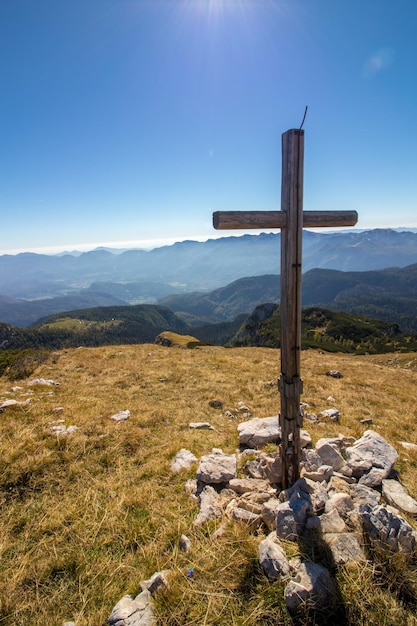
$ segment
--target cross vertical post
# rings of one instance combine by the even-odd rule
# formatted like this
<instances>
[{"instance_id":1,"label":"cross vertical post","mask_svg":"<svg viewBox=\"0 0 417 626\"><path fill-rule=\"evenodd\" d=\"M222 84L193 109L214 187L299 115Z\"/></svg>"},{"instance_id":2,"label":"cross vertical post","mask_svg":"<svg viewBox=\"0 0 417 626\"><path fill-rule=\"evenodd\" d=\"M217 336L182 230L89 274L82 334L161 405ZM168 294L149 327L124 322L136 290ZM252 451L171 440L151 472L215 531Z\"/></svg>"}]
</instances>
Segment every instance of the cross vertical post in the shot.
<instances>
[{"instance_id":1,"label":"cross vertical post","mask_svg":"<svg viewBox=\"0 0 417 626\"><path fill-rule=\"evenodd\" d=\"M286 213L286 225L281 232L281 293L280 298L281 320L281 372L279 380L279 387L281 402L280 420L281 432L281 451L283 488L290 486L299 478L299 471L301 451L300 440L300 431L302 424L302 416L300 408L300 398L303 383L300 374L301 328L301 287L302 263L303 194L304 130L290 130L282 135L282 173L281 210Z\"/></svg>"},{"instance_id":2,"label":"cross vertical post","mask_svg":"<svg viewBox=\"0 0 417 626\"><path fill-rule=\"evenodd\" d=\"M278 383L281 401L280 419L281 433L280 455L282 462L282 488L291 487L299 477L301 454L300 434L302 423L302 414L299 400L303 390L303 384L300 373L301 321L302 231L303 227L331 227L352 226L357 223L358 215L356 211L303 211L304 130L298 129L290 129L282 135L282 164L281 211L218 211L213 214L213 225L215 229L281 229L281 293L280 297L281 317L281 372Z\"/></svg>"}]
</instances>

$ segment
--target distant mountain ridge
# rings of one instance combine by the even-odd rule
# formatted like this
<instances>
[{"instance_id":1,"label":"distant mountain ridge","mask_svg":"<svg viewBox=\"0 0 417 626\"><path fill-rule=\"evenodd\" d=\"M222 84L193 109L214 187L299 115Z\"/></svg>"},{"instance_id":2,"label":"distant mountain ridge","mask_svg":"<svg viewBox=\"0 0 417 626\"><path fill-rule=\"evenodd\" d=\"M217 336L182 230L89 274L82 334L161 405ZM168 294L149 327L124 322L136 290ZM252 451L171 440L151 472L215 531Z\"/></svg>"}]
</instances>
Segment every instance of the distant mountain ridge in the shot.
<instances>
[{"instance_id":1,"label":"distant mountain ridge","mask_svg":"<svg viewBox=\"0 0 417 626\"><path fill-rule=\"evenodd\" d=\"M338 270L312 269L302 276L302 307L317 306L332 310L364 315L373 319L378 319L399 324L402 331L417 332L417 263L406 267L362 272L343 272ZM160 304L166 305L190 323L199 325L198 319L194 321L193 315L213 322L232 320L237 314L248 313L265 302L278 303L280 299L280 277L276 275L266 275L258 277L248 277L235 281L227 286L208 293L193 293L168 296L160 300Z\"/></svg>"},{"instance_id":2,"label":"distant mountain ridge","mask_svg":"<svg viewBox=\"0 0 417 626\"><path fill-rule=\"evenodd\" d=\"M20 298L32 299L68 295L88 287L95 282L160 282L177 285L178 290L206 290L215 289L242 277L280 273L280 234L259 234L211 239L205 242L185 241L147 251L131 250L116 255L106 250L97 250L74 256L70 254L59 256L52 256L27 253L0 256L0 294ZM351 231L323 233L303 231L303 272L315 268L336 269L344 271L359 271L392 267L403 267L417 262L417 233L397 231L390 229L377 229L365 231Z\"/></svg>"},{"instance_id":3,"label":"distant mountain ridge","mask_svg":"<svg viewBox=\"0 0 417 626\"><path fill-rule=\"evenodd\" d=\"M115 255L107 250L98 250L78 255L51 256L28 253L0 256L0 321L19 326L28 326L43 316L66 310L82 309L88 307L160 302L168 306L174 306L175 294L184 294L183 306L174 308L186 316L190 324L232 319L241 312L246 313L261 302L278 300L279 282L272 278L270 288L262 277L280 274L280 237L277 233L213 239L206 242L186 241L148 251L132 250ZM303 246L304 290L308 293L308 271L314 269L318 271L331 270L348 273L393 268L399 269L417 263L417 233L387 229L326 233L303 232ZM387 316L394 305L391 288L383 291L381 285L373 286L373 291L361 288L356 279L355 283L337 295L337 306L360 307L362 297L373 298L371 314L382 307L384 296L390 304L384 308ZM336 296L329 298L329 286L324 281L314 287L315 297L305 303L328 305ZM395 292L395 299L401 298L402 313L406 309L411 317L414 304L410 299L410 285L405 292ZM238 285L239 293L233 294L233 282L258 276L258 285L248 282ZM328 274L325 278L333 283L342 280L341 274L334 279ZM240 300L246 302L243 309Z\"/></svg>"}]
</instances>

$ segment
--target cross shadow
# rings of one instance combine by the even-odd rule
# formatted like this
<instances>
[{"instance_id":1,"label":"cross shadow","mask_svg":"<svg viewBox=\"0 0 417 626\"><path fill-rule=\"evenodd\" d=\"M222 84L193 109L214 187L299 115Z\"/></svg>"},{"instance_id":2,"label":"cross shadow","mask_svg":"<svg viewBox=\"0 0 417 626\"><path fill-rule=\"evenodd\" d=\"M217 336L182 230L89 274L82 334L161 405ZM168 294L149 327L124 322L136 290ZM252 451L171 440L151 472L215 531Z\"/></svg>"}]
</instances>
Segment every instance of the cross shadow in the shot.
<instances>
[{"instance_id":1,"label":"cross shadow","mask_svg":"<svg viewBox=\"0 0 417 626\"><path fill-rule=\"evenodd\" d=\"M312 530L304 528L297 534L295 543L297 543L302 562L310 562L321 565L327 569L331 575L334 582L334 602L328 605L323 605L318 609L308 605L308 603L301 606L299 611L291 615L294 626L353 626L347 615L346 608L336 574L338 567L335 561L333 553L320 528L316 528ZM313 503L310 495L306 493L304 499L308 502L310 510L314 509Z\"/></svg>"}]
</instances>

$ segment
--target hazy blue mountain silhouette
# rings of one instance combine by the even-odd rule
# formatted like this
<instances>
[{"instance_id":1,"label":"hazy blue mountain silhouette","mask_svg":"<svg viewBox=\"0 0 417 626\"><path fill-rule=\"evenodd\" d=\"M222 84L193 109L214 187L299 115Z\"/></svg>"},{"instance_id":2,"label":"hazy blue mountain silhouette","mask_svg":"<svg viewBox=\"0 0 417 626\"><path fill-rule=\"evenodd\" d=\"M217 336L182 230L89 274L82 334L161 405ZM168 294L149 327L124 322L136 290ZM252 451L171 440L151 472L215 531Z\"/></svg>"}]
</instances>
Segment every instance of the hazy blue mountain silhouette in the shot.
<instances>
[{"instance_id":1,"label":"hazy blue mountain silhouette","mask_svg":"<svg viewBox=\"0 0 417 626\"><path fill-rule=\"evenodd\" d=\"M51 256L28 253L0 256L0 320L16 325L29 325L42 316L65 310L119 304L152 303L173 293L202 292L211 300L211 310L204 317L227 320L234 314L250 311L258 301L255 287L249 283L238 288L253 291L247 294L245 309L241 311L241 294L227 293L235 289L226 286L245 277L278 275L280 271L280 234L248 235L210 239L206 242L186 241L148 251L136 250L115 253L102 249L76 255L68 254ZM303 273L313 270L336 270L350 273L389 268L401 268L417 263L417 233L387 229L377 229L361 232L356 230L323 233L303 231ZM308 303L329 305L337 297L337 305L359 307L364 297L374 296L373 310L380 309L383 297L390 298L390 288L384 293L379 282L369 290L369 286L361 288L356 279L349 278L351 293L347 286L339 293L340 275L318 275L314 283L314 295ZM408 298L402 309L411 309L409 284L404 292L396 293L396 297ZM197 298L195 293L192 297L194 310L188 314L199 316ZM305 298L312 288L304 279ZM222 288L224 294L208 295L212 291ZM332 283L336 292L332 297L329 290ZM262 301L276 299L265 294ZM266 288L259 283L259 292ZM276 286L273 279L273 294ZM394 276L392 282L399 278Z\"/></svg>"}]
</instances>

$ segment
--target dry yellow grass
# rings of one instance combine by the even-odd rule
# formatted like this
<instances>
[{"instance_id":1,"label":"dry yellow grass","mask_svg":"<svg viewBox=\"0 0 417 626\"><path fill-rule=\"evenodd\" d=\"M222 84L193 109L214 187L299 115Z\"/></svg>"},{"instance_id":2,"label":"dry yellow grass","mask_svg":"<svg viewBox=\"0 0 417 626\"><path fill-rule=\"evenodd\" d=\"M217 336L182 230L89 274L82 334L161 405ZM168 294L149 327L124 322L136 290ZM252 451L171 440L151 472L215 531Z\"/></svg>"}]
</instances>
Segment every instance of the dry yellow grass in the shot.
<instances>
[{"instance_id":1,"label":"dry yellow grass","mask_svg":"<svg viewBox=\"0 0 417 626\"><path fill-rule=\"evenodd\" d=\"M192 526L198 507L184 492L184 482L194 471L171 474L170 461L182 446L201 456L215 446L232 453L237 447L237 421L225 417L223 411L210 408L209 401L220 398L231 411L241 400L259 417L277 414L280 403L276 388L267 383L279 376L279 352L270 349L201 347L192 350L170 349L152 345L65 349L58 360L45 362L34 375L60 382L59 388L34 387L31 405L6 409L0 416L0 624L31 625L59 625L66 620L74 620L78 626L104 626L114 604L126 593L137 594L139 582L160 569L171 569L171 589L156 600L158 623L165 626L292 624L283 602L283 586L269 583L260 571L257 562L257 538L238 525L230 525L221 539L213 540L216 523L198 530ZM399 440L417 442L415 391L417 373L408 366L414 355L363 357L302 352L303 400L317 413L334 405L341 411L341 424L304 424L314 439L341 433L358 437L368 428L359 419L371 417L375 428L398 449L402 482L417 499L417 453L399 447ZM393 564L388 575L384 568L341 569L338 576L342 604L335 623L362 624L413 624L417 598L414 569ZM81 429L67 437L51 435L48 424L58 418ZM28 392L25 380L20 383L24 390L8 394L12 383L0 378L0 402L8 398L25 399ZM193 541L193 551L187 555L178 550L178 541L183 532ZM210 421L215 431L197 431L187 428L190 421ZM124 408L132 411L129 420L116 424L109 417ZM324 376L328 369L340 369L342 380ZM194 567L194 578L186 577L189 566Z\"/></svg>"}]
</instances>

